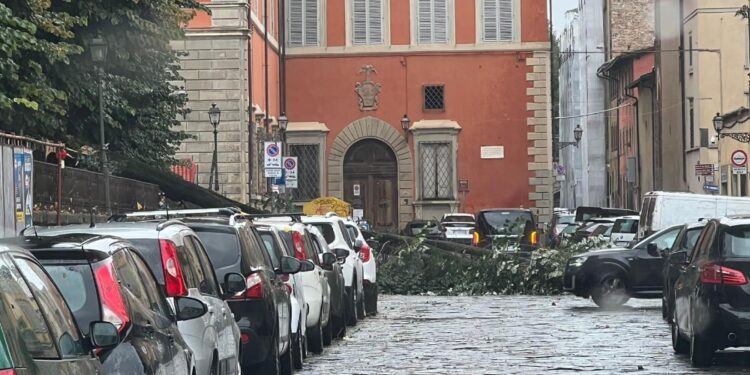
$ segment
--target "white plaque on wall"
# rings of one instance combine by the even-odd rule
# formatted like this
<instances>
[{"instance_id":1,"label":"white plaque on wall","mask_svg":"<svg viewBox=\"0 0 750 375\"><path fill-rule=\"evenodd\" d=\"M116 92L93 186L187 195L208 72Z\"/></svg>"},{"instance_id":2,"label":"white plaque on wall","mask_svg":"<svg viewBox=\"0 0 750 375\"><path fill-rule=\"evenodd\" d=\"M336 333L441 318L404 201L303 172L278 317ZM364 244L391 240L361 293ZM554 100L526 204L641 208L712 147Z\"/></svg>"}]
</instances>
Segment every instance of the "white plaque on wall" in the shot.
<instances>
[{"instance_id":1,"label":"white plaque on wall","mask_svg":"<svg viewBox=\"0 0 750 375\"><path fill-rule=\"evenodd\" d=\"M481 159L504 159L504 146L481 146Z\"/></svg>"}]
</instances>

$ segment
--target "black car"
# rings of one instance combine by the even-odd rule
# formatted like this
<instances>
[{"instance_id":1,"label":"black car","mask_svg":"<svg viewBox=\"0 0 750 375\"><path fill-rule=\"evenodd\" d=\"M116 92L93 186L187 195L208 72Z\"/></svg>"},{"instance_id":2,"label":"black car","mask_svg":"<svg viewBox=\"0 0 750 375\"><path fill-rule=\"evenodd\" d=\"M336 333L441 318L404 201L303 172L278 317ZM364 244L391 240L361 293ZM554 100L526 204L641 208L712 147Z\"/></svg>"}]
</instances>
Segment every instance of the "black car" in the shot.
<instances>
[{"instance_id":1,"label":"black car","mask_svg":"<svg viewBox=\"0 0 750 375\"><path fill-rule=\"evenodd\" d=\"M98 353L107 373L157 373L192 374L191 354L177 327L178 318L173 316L166 299L149 268L130 243L118 238L86 234L49 237L29 237L23 244L42 264L62 293L82 331L84 338L91 338L90 325L97 321L108 321L117 327L120 337L120 343L115 348ZM206 314L207 308L201 301L187 297L179 297L175 299L179 320L189 320ZM188 305L195 308L179 309Z\"/></svg>"},{"instance_id":2,"label":"black car","mask_svg":"<svg viewBox=\"0 0 750 375\"><path fill-rule=\"evenodd\" d=\"M663 286L663 259L662 254L671 248L683 225L676 225L660 231L628 248L612 248L591 251L571 257L567 264L563 281L563 290L580 297L587 298L591 297L598 306L606 308L617 307L625 303L630 298L661 298Z\"/></svg>"},{"instance_id":3,"label":"black car","mask_svg":"<svg viewBox=\"0 0 750 375\"><path fill-rule=\"evenodd\" d=\"M681 266L672 265L669 261L664 261L663 274L662 315L666 321L670 322L673 317L674 297L674 284L680 273ZM668 258L670 254L683 252L687 254L688 260L691 256L699 235L706 224L706 221L701 221L696 223L684 225L678 234L672 248L667 252L661 255Z\"/></svg>"},{"instance_id":4,"label":"black car","mask_svg":"<svg viewBox=\"0 0 750 375\"><path fill-rule=\"evenodd\" d=\"M275 269L255 228L250 221L241 214L231 214L224 216L220 213L213 217L187 217L182 219L200 238L205 245L210 259L220 280L228 273L240 273L247 278L247 289L245 293L227 300L229 306L241 331L242 345L242 356L241 361L243 373L275 373L279 371L288 374L293 372L291 321L291 302L282 276L299 272L301 265L296 259L286 256L279 269Z\"/></svg>"},{"instance_id":5,"label":"black car","mask_svg":"<svg viewBox=\"0 0 750 375\"><path fill-rule=\"evenodd\" d=\"M679 274L674 285L675 302L672 329L672 338L674 350L678 353L689 353L692 364L696 366L706 366L711 365L715 351L731 347L750 347L750 288L748 284L748 275L750 275L750 218L724 218L710 220L701 233L691 257L685 252L677 252L670 255L669 262L679 268Z\"/></svg>"},{"instance_id":6,"label":"black car","mask_svg":"<svg viewBox=\"0 0 750 375\"><path fill-rule=\"evenodd\" d=\"M592 207L588 206L579 206L575 212L575 220L577 223L581 223L597 218L609 218L634 215L639 215L638 211L626 209L614 208Z\"/></svg>"},{"instance_id":7,"label":"black car","mask_svg":"<svg viewBox=\"0 0 750 375\"><path fill-rule=\"evenodd\" d=\"M486 209L479 212L476 216L476 224L474 234L473 245L487 248L494 247L510 251L530 251L539 247L539 235L537 229L536 219L531 211L526 209Z\"/></svg>"},{"instance_id":8,"label":"black car","mask_svg":"<svg viewBox=\"0 0 750 375\"><path fill-rule=\"evenodd\" d=\"M413 237L420 235L424 236L428 239L441 240L445 240L445 228L441 225L439 221L433 220L413 220L415 221L408 222L402 231L403 236Z\"/></svg>"},{"instance_id":9,"label":"black car","mask_svg":"<svg viewBox=\"0 0 750 375\"><path fill-rule=\"evenodd\" d=\"M99 374L103 372L102 365L91 349L106 350L118 344L117 328L109 322L93 321L87 328L88 332L93 332L90 342L84 340L68 305L49 275L31 254L15 245L7 243L0 243L0 314L0 374Z\"/></svg>"}]
</instances>

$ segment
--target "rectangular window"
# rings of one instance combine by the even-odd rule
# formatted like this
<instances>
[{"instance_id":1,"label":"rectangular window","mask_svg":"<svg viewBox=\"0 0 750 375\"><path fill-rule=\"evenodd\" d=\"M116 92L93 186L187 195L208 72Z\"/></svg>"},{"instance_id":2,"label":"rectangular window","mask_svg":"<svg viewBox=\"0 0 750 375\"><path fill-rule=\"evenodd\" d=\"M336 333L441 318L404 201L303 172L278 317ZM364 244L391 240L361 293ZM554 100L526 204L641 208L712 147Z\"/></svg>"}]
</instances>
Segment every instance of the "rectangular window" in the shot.
<instances>
[{"instance_id":1,"label":"rectangular window","mask_svg":"<svg viewBox=\"0 0 750 375\"><path fill-rule=\"evenodd\" d=\"M298 188L292 189L292 196L295 201L308 201L319 197L320 194L319 189L320 176L319 145L315 144L298 144L289 146L290 155L298 157Z\"/></svg>"},{"instance_id":2,"label":"rectangular window","mask_svg":"<svg viewBox=\"0 0 750 375\"><path fill-rule=\"evenodd\" d=\"M487 42L510 42L514 40L514 10L514 6L515 0L482 0L482 41Z\"/></svg>"},{"instance_id":3,"label":"rectangular window","mask_svg":"<svg viewBox=\"0 0 750 375\"><path fill-rule=\"evenodd\" d=\"M423 88L423 111L434 111L441 112L445 110L444 85L424 85Z\"/></svg>"},{"instance_id":4,"label":"rectangular window","mask_svg":"<svg viewBox=\"0 0 750 375\"><path fill-rule=\"evenodd\" d=\"M689 133L690 141L689 143L691 148L695 147L695 134L694 111L694 101L693 97L688 99L689 103Z\"/></svg>"},{"instance_id":5,"label":"rectangular window","mask_svg":"<svg viewBox=\"0 0 750 375\"><path fill-rule=\"evenodd\" d=\"M448 4L449 0L417 0L417 42L420 44L434 44L447 43L449 40L449 13Z\"/></svg>"},{"instance_id":6,"label":"rectangular window","mask_svg":"<svg viewBox=\"0 0 750 375\"><path fill-rule=\"evenodd\" d=\"M290 47L299 47L318 46L320 43L320 11L319 0L288 0L288 6L287 23L288 27L287 44Z\"/></svg>"},{"instance_id":7,"label":"rectangular window","mask_svg":"<svg viewBox=\"0 0 750 375\"><path fill-rule=\"evenodd\" d=\"M420 143L420 156L422 188L422 199L428 200L453 199L452 190L452 178L451 143Z\"/></svg>"},{"instance_id":8,"label":"rectangular window","mask_svg":"<svg viewBox=\"0 0 750 375\"><path fill-rule=\"evenodd\" d=\"M357 45L375 45L384 43L384 26L385 22L384 13L384 0L352 0L352 44Z\"/></svg>"}]
</instances>

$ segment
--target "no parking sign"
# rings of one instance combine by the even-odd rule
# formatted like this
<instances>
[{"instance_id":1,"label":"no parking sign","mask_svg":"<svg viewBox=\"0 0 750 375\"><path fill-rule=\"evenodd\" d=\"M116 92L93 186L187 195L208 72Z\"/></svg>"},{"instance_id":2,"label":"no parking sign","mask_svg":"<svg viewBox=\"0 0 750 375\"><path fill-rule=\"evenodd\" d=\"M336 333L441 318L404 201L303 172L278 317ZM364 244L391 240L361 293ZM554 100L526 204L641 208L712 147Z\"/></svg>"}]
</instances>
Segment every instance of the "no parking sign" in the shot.
<instances>
[{"instance_id":1,"label":"no parking sign","mask_svg":"<svg viewBox=\"0 0 750 375\"><path fill-rule=\"evenodd\" d=\"M264 168L269 169L281 169L281 164L282 160L281 153L281 143L275 142L264 142Z\"/></svg>"},{"instance_id":2,"label":"no parking sign","mask_svg":"<svg viewBox=\"0 0 750 375\"><path fill-rule=\"evenodd\" d=\"M285 171L286 180L298 180L298 157L283 157L283 168Z\"/></svg>"}]
</instances>

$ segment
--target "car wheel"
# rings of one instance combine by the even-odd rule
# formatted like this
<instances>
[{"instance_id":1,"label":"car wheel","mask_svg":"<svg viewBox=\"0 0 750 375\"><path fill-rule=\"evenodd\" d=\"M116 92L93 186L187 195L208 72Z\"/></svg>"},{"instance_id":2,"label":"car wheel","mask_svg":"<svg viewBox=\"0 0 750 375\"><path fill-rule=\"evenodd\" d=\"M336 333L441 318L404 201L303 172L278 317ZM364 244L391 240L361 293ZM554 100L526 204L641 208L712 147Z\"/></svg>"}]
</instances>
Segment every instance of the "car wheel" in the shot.
<instances>
[{"instance_id":1,"label":"car wheel","mask_svg":"<svg viewBox=\"0 0 750 375\"><path fill-rule=\"evenodd\" d=\"M347 321L347 326L355 326L358 321L356 310L357 303L356 305L357 294L356 289L352 288L346 295L347 299L346 309Z\"/></svg>"},{"instance_id":2,"label":"car wheel","mask_svg":"<svg viewBox=\"0 0 750 375\"><path fill-rule=\"evenodd\" d=\"M690 343L690 359L693 366L699 367L710 366L712 363L715 350L711 342L703 338L696 334L692 335Z\"/></svg>"},{"instance_id":3,"label":"car wheel","mask_svg":"<svg viewBox=\"0 0 750 375\"><path fill-rule=\"evenodd\" d=\"M688 354L690 351L690 344L684 337L683 338L678 325L676 315L670 323L671 328L671 332L672 344L674 352L678 354Z\"/></svg>"},{"instance_id":4,"label":"car wheel","mask_svg":"<svg viewBox=\"0 0 750 375\"><path fill-rule=\"evenodd\" d=\"M669 317L667 306L666 299L664 296L661 300L661 306L662 316L663 320L668 321L668 317Z\"/></svg>"},{"instance_id":5,"label":"car wheel","mask_svg":"<svg viewBox=\"0 0 750 375\"><path fill-rule=\"evenodd\" d=\"M599 283L594 288L592 295L593 300L600 308L613 308L620 307L629 300L629 296L627 294L627 290L624 278L620 273L610 272L611 273L606 273L599 279Z\"/></svg>"},{"instance_id":6,"label":"car wheel","mask_svg":"<svg viewBox=\"0 0 750 375\"><path fill-rule=\"evenodd\" d=\"M333 323L331 318L329 318L329 322L325 326L323 329L323 342L325 346L327 346L331 345L333 338Z\"/></svg>"},{"instance_id":7,"label":"car wheel","mask_svg":"<svg viewBox=\"0 0 750 375\"><path fill-rule=\"evenodd\" d=\"M216 355L216 353L213 354L210 370L210 375L218 375L219 373L219 364Z\"/></svg>"},{"instance_id":8,"label":"car wheel","mask_svg":"<svg viewBox=\"0 0 750 375\"><path fill-rule=\"evenodd\" d=\"M265 374L276 375L280 375L280 365L278 349L278 336L275 336L271 343L271 347L265 360L260 366L261 370L260 373Z\"/></svg>"},{"instance_id":9,"label":"car wheel","mask_svg":"<svg viewBox=\"0 0 750 375\"><path fill-rule=\"evenodd\" d=\"M357 293L357 303L356 308L357 318L360 320L364 319L366 315L365 310L365 302L364 293L365 292L361 291Z\"/></svg>"},{"instance_id":10,"label":"car wheel","mask_svg":"<svg viewBox=\"0 0 750 375\"><path fill-rule=\"evenodd\" d=\"M291 351L292 351L292 357L294 369L299 370L303 369L303 360L304 356L303 351L304 351L303 346L301 334L301 323L300 323L297 330L297 333L293 335L293 339Z\"/></svg>"},{"instance_id":11,"label":"car wheel","mask_svg":"<svg viewBox=\"0 0 750 375\"><path fill-rule=\"evenodd\" d=\"M368 315L373 315L377 314L378 291L378 287L376 283L372 283L366 285L364 289L365 293L365 310Z\"/></svg>"},{"instance_id":12,"label":"car wheel","mask_svg":"<svg viewBox=\"0 0 750 375\"><path fill-rule=\"evenodd\" d=\"M308 328L307 335L308 347L310 351L316 354L322 354L324 348L322 327L319 320L315 326Z\"/></svg>"},{"instance_id":13,"label":"car wheel","mask_svg":"<svg viewBox=\"0 0 750 375\"><path fill-rule=\"evenodd\" d=\"M291 342L286 351L283 355L281 355L279 360L280 362L280 371L281 375L292 375L294 371L293 354L294 349Z\"/></svg>"}]
</instances>

